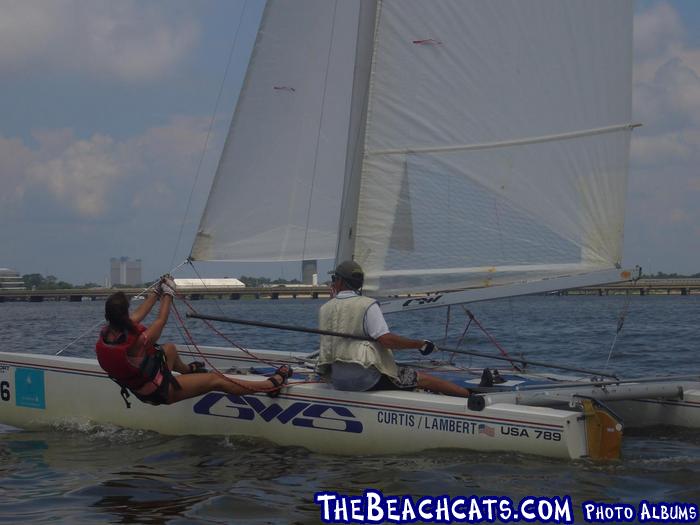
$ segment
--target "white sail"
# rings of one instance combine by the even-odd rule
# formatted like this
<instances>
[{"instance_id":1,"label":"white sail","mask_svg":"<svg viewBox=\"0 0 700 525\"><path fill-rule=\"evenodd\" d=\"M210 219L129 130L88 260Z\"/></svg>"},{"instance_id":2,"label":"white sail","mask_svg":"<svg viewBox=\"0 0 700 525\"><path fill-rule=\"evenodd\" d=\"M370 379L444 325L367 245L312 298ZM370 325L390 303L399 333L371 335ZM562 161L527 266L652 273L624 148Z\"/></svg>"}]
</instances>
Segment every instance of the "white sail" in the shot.
<instances>
[{"instance_id":1,"label":"white sail","mask_svg":"<svg viewBox=\"0 0 700 525\"><path fill-rule=\"evenodd\" d=\"M271 1L267 3L244 83L217 172L191 253L192 259L200 260L253 261L276 261L333 258L335 254L346 153L359 12L359 3L320 0Z\"/></svg>"},{"instance_id":2,"label":"white sail","mask_svg":"<svg viewBox=\"0 0 700 525\"><path fill-rule=\"evenodd\" d=\"M346 203L358 200L355 224L341 224L339 255L352 254L366 272L365 288L377 294L483 286L596 271L615 267L620 263L631 114L632 0L545 0L524 2L517 0L464 1L380 0L376 17L362 164L355 171L360 178L356 195L346 195Z\"/></svg>"}]
</instances>

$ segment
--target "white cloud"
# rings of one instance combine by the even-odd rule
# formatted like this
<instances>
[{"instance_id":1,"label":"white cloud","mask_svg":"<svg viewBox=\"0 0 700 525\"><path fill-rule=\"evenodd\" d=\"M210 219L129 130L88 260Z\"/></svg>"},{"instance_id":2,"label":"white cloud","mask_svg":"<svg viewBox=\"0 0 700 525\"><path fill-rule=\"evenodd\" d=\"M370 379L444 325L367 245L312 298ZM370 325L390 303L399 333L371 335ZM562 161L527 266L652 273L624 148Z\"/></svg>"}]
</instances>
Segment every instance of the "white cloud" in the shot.
<instances>
[{"instance_id":1,"label":"white cloud","mask_svg":"<svg viewBox=\"0 0 700 525\"><path fill-rule=\"evenodd\" d=\"M671 3L663 2L635 15L635 79L633 103L634 120L643 122L644 127L635 132L632 143L632 158L634 167L643 169L664 164L680 165L694 161L694 153L700 146L700 49L691 47L687 42L687 33L682 19Z\"/></svg>"},{"instance_id":2,"label":"white cloud","mask_svg":"<svg viewBox=\"0 0 700 525\"><path fill-rule=\"evenodd\" d=\"M697 167L700 163L700 49L694 47L688 37L687 23L672 2L660 2L635 15L635 46L633 118L645 125L634 132L631 147L631 167L625 241L625 258L634 263L640 263L655 271L694 273L700 271L700 247L697 242L700 219L700 209L697 205L700 191L700 175Z\"/></svg>"},{"instance_id":3,"label":"white cloud","mask_svg":"<svg viewBox=\"0 0 700 525\"><path fill-rule=\"evenodd\" d=\"M26 217L43 210L32 210L32 203L38 199L57 207L58 211L89 219L105 217L114 212L121 214L141 209L152 210L167 209L172 213L172 204L186 197L194 180L195 169L200 159L205 140L208 121L203 118L175 117L166 125L148 129L142 135L120 142L106 135L97 134L85 139L76 138L70 129L36 131L33 135L38 145L32 148L18 139L7 139L0 137L0 171L3 175L3 186L9 190L1 194L2 204L14 203L15 209L22 208ZM209 176L212 168L210 163L203 168Z\"/></svg>"},{"instance_id":4,"label":"white cloud","mask_svg":"<svg viewBox=\"0 0 700 525\"><path fill-rule=\"evenodd\" d=\"M27 172L33 183L45 188L60 202L85 217L98 217L106 210L109 191L116 183L118 179L124 177L114 154L114 142L107 136L96 135L88 140L79 140L70 145L59 157L43 162L35 162L30 165Z\"/></svg>"},{"instance_id":5,"label":"white cloud","mask_svg":"<svg viewBox=\"0 0 700 525\"><path fill-rule=\"evenodd\" d=\"M662 2L636 15L634 21L634 51L638 60L644 60L673 53L673 49L678 47L685 35L685 31L681 18L675 9L668 2Z\"/></svg>"},{"instance_id":6,"label":"white cloud","mask_svg":"<svg viewBox=\"0 0 700 525\"><path fill-rule=\"evenodd\" d=\"M170 71L188 54L196 42L198 31L196 23L179 9L173 8L172 3L138 3L133 0L48 0L42 1L4 0L0 20L0 72L7 74L20 70L57 69L82 72L131 82L155 80Z\"/></svg>"}]
</instances>

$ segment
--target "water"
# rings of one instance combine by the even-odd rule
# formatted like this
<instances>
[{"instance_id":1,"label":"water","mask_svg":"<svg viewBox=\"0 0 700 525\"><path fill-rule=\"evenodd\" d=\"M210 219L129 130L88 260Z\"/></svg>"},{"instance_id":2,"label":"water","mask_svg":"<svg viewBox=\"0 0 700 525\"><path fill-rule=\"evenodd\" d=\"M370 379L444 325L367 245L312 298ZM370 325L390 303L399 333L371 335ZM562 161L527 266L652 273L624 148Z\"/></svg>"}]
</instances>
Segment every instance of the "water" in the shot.
<instances>
[{"instance_id":1,"label":"water","mask_svg":"<svg viewBox=\"0 0 700 525\"><path fill-rule=\"evenodd\" d=\"M506 495L515 501L528 495L553 496L570 495L576 507L587 499L637 504L640 500L700 502L700 431L659 428L625 435L622 460L603 464L585 461L563 461L516 454L489 454L460 451L432 451L422 454L375 457L334 457L252 441L215 437L169 437L113 427L88 425L57 428L39 433L0 428L0 522L141 523L319 523L319 509L313 502L314 491L328 490L357 495L369 486L394 495ZM548 296L479 303L471 307L476 316L511 354L547 361L599 369L605 367L624 297L564 297ZM699 373L698 354L700 297L632 296L625 323L608 368L629 377ZM91 335L64 351L66 355L89 356L104 306L103 302L65 303L0 303L0 338L3 350L54 354L86 330ZM315 327L320 300L249 301L204 301L193 303L200 312L291 324ZM236 342L250 347L313 350L317 343L315 336L226 325L224 332ZM389 327L408 337L431 338L440 344L445 331L445 310L388 316ZM224 344L199 321L186 322L200 343ZM464 327L465 317L460 307L453 307L448 343L453 345ZM496 351L473 325L468 332L467 346L487 353ZM182 341L173 316L162 340ZM115 390L115 404L121 402Z\"/></svg>"}]
</instances>

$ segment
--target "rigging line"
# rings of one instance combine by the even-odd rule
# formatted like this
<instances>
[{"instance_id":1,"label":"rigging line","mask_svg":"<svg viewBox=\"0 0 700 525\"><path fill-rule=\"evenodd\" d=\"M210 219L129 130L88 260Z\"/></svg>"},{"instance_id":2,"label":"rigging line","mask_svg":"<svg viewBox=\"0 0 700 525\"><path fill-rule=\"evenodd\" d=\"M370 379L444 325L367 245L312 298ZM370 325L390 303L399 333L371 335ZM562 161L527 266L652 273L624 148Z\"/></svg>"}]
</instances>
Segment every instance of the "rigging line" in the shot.
<instances>
[{"instance_id":1,"label":"rigging line","mask_svg":"<svg viewBox=\"0 0 700 525\"><path fill-rule=\"evenodd\" d=\"M276 324L257 321L246 320L197 314L188 314L187 317L246 325L257 326L289 331L302 332L366 341L376 341L370 337L352 334L291 325ZM540 366L550 368L578 372L591 375L618 378L615 375L598 371L578 368L546 362L542 362L522 359L514 359L509 356L506 357L486 354L481 352L448 348L444 348L445 351L486 358L511 362L515 369L521 371L518 367L513 364L513 361L526 365ZM307 359L318 354L315 352L306 356ZM478 320L474 320L478 325Z\"/></svg>"},{"instance_id":2,"label":"rigging line","mask_svg":"<svg viewBox=\"0 0 700 525\"><path fill-rule=\"evenodd\" d=\"M507 359L516 370L522 372L522 369L516 365L515 361L508 353L488 331L483 326L480 322L474 315L474 314L463 305L461 306L470 319L474 321L475 323L500 352L505 359ZM524 361L516 361L520 362L524 363Z\"/></svg>"},{"instance_id":3,"label":"rigging line","mask_svg":"<svg viewBox=\"0 0 700 525\"><path fill-rule=\"evenodd\" d=\"M328 74L330 67L331 53L333 48L334 34L336 23L337 6L338 0L334 2L333 17L333 22L331 28L326 67L324 78L324 83L320 115L316 141L314 162L313 166L311 186L308 202L306 220L302 250L302 260L304 260L305 256L312 204L315 182L317 175L317 170L318 156L324 112L326 101L326 97L328 82Z\"/></svg>"},{"instance_id":4,"label":"rigging line","mask_svg":"<svg viewBox=\"0 0 700 525\"><path fill-rule=\"evenodd\" d=\"M459 340L458 340L456 348L459 349L464 341L464 340L472 322L473 321L470 317L463 331ZM473 356L470 356L469 362L468 366L471 367L472 365L473 360ZM452 354L452 360L450 361L454 360L455 353Z\"/></svg>"},{"instance_id":5,"label":"rigging line","mask_svg":"<svg viewBox=\"0 0 700 525\"><path fill-rule=\"evenodd\" d=\"M105 322L101 320L94 324L88 329L83 332L77 337L69 343L57 351L54 355L56 356L60 355L68 348L72 346L88 334L93 333L95 329ZM159 279L152 283L152 284L140 291L137 295L142 295L152 289L159 281ZM173 273L187 263L187 260L172 269L169 273Z\"/></svg>"},{"instance_id":6,"label":"rigging line","mask_svg":"<svg viewBox=\"0 0 700 525\"><path fill-rule=\"evenodd\" d=\"M629 290L627 290L624 304L618 319L616 330L613 340L611 344L608 356L603 369L604 371L607 370L609 364L619 335L621 333L628 310L630 303L631 294Z\"/></svg>"},{"instance_id":7,"label":"rigging line","mask_svg":"<svg viewBox=\"0 0 700 525\"><path fill-rule=\"evenodd\" d=\"M210 120L203 147L197 166L193 183L187 201L182 221L180 227L171 262L172 265L177 255L184 229L185 224L189 213L194 192L201 174L201 170L206 153L218 109L228 74L234 52L237 46L239 35L247 5L249 0L245 0L233 40L229 53L228 59L215 103L214 111Z\"/></svg>"},{"instance_id":8,"label":"rigging line","mask_svg":"<svg viewBox=\"0 0 700 525\"><path fill-rule=\"evenodd\" d=\"M442 346L446 345L448 341L448 336L451 319L451 305L447 305L446 315L445 330L442 342ZM448 360L451 365L455 355L455 354L453 353Z\"/></svg>"},{"instance_id":9,"label":"rigging line","mask_svg":"<svg viewBox=\"0 0 700 525\"><path fill-rule=\"evenodd\" d=\"M173 301L172 306L178 320L187 334L189 339L199 355L212 370L218 375L230 382L249 392L253 393L255 391L240 382L226 375L213 365L197 345L179 313ZM269 392L275 389L274 387L270 387Z\"/></svg>"},{"instance_id":10,"label":"rigging line","mask_svg":"<svg viewBox=\"0 0 700 525\"><path fill-rule=\"evenodd\" d=\"M504 248L503 235L499 207L497 199L495 195L493 199L494 208L496 219L496 224L498 233L499 243L499 247L501 252L501 256L505 262L506 258ZM508 303L511 322L515 319L513 307L513 299L511 295L507 299Z\"/></svg>"},{"instance_id":11,"label":"rigging line","mask_svg":"<svg viewBox=\"0 0 700 525\"><path fill-rule=\"evenodd\" d=\"M265 360L255 355L251 352L233 341L217 329L212 324L205 320L205 324L216 334L227 342L233 347L237 348L250 357L260 362L269 366L275 366L270 362ZM193 270L202 283L205 288L208 288L206 284L191 260L189 262ZM182 296L182 300L191 312L197 314L196 309ZM219 304L216 303L217 308L223 315L225 313ZM188 318L189 314L187 314Z\"/></svg>"}]
</instances>

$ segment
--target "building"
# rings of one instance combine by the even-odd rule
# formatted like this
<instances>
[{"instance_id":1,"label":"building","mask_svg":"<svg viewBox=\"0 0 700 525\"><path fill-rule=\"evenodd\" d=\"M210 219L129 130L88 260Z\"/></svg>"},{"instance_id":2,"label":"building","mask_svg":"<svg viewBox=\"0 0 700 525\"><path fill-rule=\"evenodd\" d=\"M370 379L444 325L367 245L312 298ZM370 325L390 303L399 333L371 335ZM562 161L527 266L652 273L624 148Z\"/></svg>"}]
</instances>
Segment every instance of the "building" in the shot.
<instances>
[{"instance_id":1,"label":"building","mask_svg":"<svg viewBox=\"0 0 700 525\"><path fill-rule=\"evenodd\" d=\"M318 284L317 265L317 260L303 260L302 263L302 283L306 285L311 285L315 286Z\"/></svg>"},{"instance_id":2,"label":"building","mask_svg":"<svg viewBox=\"0 0 700 525\"><path fill-rule=\"evenodd\" d=\"M227 289L244 288L245 284L239 280L234 278L179 278L174 279L177 289L183 291L190 289L213 288L218 290Z\"/></svg>"},{"instance_id":3,"label":"building","mask_svg":"<svg viewBox=\"0 0 700 525\"><path fill-rule=\"evenodd\" d=\"M24 282L20 276L19 272L12 270L8 268L0 268L0 290L22 290L26 289Z\"/></svg>"},{"instance_id":4,"label":"building","mask_svg":"<svg viewBox=\"0 0 700 525\"><path fill-rule=\"evenodd\" d=\"M127 285L131 286L143 283L142 276L141 259L132 260L127 257L122 257L118 258L110 258L110 277L111 285Z\"/></svg>"}]
</instances>

